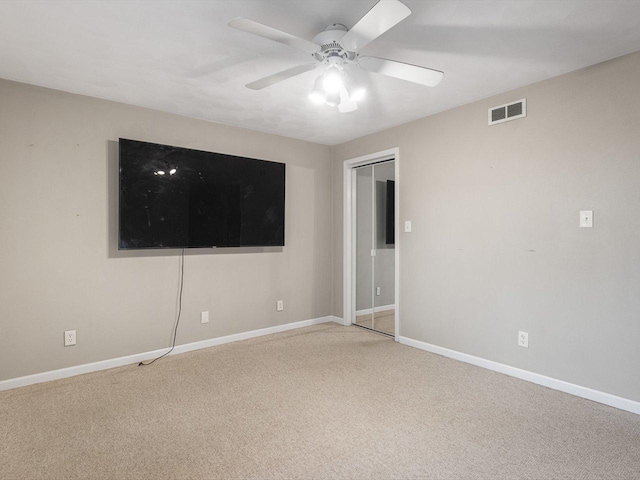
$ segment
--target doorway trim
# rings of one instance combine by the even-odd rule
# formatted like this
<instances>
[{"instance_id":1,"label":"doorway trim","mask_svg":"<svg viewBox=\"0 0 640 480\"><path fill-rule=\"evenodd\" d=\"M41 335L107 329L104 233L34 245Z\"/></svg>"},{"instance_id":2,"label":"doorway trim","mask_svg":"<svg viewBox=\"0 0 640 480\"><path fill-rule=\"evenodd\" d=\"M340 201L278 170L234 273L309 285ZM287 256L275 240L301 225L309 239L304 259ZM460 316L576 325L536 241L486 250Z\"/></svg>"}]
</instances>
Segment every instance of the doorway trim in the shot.
<instances>
[{"instance_id":1,"label":"doorway trim","mask_svg":"<svg viewBox=\"0 0 640 480\"><path fill-rule=\"evenodd\" d=\"M355 168L369 164L394 159L395 191L394 202L395 232L394 236L395 246L395 270L394 301L395 305L394 320L394 340L399 342L400 326L400 295L400 264L399 260L400 248L400 224L399 205L400 179L399 175L400 157L399 147L390 149L350 159L343 162L343 179L344 183L343 190L343 323L350 326L353 322L355 311L356 280L355 275L355 247L354 236L356 215L355 214L355 185L356 179Z\"/></svg>"}]
</instances>

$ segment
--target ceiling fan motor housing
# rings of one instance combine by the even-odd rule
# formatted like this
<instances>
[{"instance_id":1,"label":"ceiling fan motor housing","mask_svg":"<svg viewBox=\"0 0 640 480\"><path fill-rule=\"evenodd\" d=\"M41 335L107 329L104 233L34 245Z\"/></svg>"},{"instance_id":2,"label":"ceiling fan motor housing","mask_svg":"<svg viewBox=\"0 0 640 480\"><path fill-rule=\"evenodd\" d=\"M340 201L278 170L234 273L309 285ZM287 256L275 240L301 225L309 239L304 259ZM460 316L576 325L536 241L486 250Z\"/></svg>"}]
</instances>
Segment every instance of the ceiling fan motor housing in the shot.
<instances>
[{"instance_id":1,"label":"ceiling fan motor housing","mask_svg":"<svg viewBox=\"0 0 640 480\"><path fill-rule=\"evenodd\" d=\"M315 36L312 41L320 46L320 50L313 55L317 60L323 62L333 60L329 63L343 63L335 61L339 59L343 60L354 60L357 56L356 52L347 51L340 43L340 41L348 31L346 26L336 23L326 27L324 31Z\"/></svg>"}]
</instances>

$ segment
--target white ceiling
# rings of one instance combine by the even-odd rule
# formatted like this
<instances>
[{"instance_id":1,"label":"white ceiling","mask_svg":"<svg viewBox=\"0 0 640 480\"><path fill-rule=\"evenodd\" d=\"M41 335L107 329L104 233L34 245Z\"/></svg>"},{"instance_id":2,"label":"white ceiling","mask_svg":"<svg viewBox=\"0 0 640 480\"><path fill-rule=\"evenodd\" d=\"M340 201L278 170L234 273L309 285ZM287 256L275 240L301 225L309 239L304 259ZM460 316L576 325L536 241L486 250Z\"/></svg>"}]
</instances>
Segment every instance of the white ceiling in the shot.
<instances>
[{"instance_id":1,"label":"white ceiling","mask_svg":"<svg viewBox=\"0 0 640 480\"><path fill-rule=\"evenodd\" d=\"M306 98L319 72L309 72L257 92L243 87L246 83L310 60L307 53L227 27L228 21L241 15L309 40L331 23L342 23L350 28L375 4L377 0L302 0L126 1L22 1L0 0L0 77L13 80L325 144L335 144L631 52L640 50L640 1L601 0L510 0L504 1L460 0L403 0L413 14L363 49L362 53L425 66L446 72L443 81L433 89L363 71L370 93L357 112L341 114L333 107L312 105Z\"/></svg>"}]
</instances>

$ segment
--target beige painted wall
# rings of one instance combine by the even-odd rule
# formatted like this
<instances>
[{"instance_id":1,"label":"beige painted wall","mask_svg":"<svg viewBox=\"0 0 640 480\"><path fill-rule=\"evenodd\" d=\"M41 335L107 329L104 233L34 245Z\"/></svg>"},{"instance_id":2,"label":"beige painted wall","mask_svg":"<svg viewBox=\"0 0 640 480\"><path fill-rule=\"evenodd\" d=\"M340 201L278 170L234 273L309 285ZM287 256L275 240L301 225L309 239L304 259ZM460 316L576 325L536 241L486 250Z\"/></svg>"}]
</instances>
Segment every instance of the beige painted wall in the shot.
<instances>
[{"instance_id":1,"label":"beige painted wall","mask_svg":"<svg viewBox=\"0 0 640 480\"><path fill-rule=\"evenodd\" d=\"M633 54L513 91L334 147L334 238L333 313L342 317L342 161L398 146L400 150L400 221L413 220L413 233L400 233L400 335L640 401L640 216L637 209L640 204L640 53ZM491 127L487 126L487 108L527 97L528 117ZM595 228L578 229L578 211L593 209ZM517 347L517 331L528 331L530 348Z\"/></svg>"},{"instance_id":2,"label":"beige painted wall","mask_svg":"<svg viewBox=\"0 0 640 480\"><path fill-rule=\"evenodd\" d=\"M179 250L144 252L117 252L117 140L122 137L271 160L287 162L285 248L257 249L187 250L182 318L177 340L180 344L327 315L331 313L331 194L331 163L329 147L12 82L0 81L0 322L0 380L162 348L169 345L175 317L179 268ZM63 348L63 330L76 329L78 346ZM200 325L199 312L210 310L210 324ZM275 312L276 300L284 299L285 312Z\"/></svg>"}]
</instances>

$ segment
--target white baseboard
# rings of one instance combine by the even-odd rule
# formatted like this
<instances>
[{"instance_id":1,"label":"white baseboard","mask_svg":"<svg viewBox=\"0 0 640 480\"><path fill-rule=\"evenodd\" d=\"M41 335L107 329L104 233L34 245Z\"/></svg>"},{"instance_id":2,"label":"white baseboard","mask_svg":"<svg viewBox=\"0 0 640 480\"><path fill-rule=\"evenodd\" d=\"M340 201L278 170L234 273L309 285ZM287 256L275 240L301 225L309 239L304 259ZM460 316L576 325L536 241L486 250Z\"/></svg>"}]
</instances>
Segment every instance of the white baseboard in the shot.
<instances>
[{"instance_id":1,"label":"white baseboard","mask_svg":"<svg viewBox=\"0 0 640 480\"><path fill-rule=\"evenodd\" d=\"M331 321L332 321L339 324L343 326L349 326L350 324L341 317L333 316L331 316Z\"/></svg>"},{"instance_id":2,"label":"white baseboard","mask_svg":"<svg viewBox=\"0 0 640 480\"><path fill-rule=\"evenodd\" d=\"M373 308L373 312L377 313L383 311L394 310L395 308L395 304L388 304L390 305L377 306ZM355 312L357 316L369 314L373 313L371 308L368 309L358 310Z\"/></svg>"},{"instance_id":3,"label":"white baseboard","mask_svg":"<svg viewBox=\"0 0 640 480\"><path fill-rule=\"evenodd\" d=\"M26 376L0 381L0 391L7 390L44 382L71 377L78 375L117 367L137 363L155 358L166 352L168 348L157 350L80 365ZM334 321L342 325L342 319L332 316L326 316L318 318L280 325L191 343L176 346L170 355L182 353L252 338Z\"/></svg>"},{"instance_id":4,"label":"white baseboard","mask_svg":"<svg viewBox=\"0 0 640 480\"><path fill-rule=\"evenodd\" d=\"M401 336L398 341L402 344L447 357L504 374L560 391L640 415L640 402L635 401L560 380L485 359Z\"/></svg>"}]
</instances>

